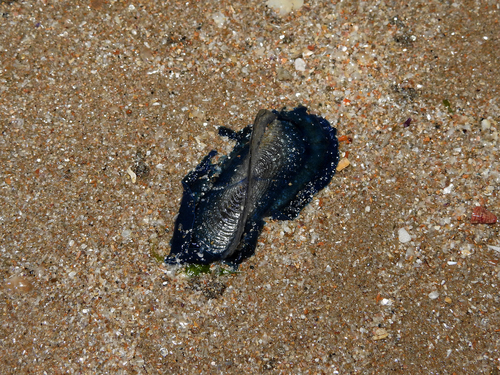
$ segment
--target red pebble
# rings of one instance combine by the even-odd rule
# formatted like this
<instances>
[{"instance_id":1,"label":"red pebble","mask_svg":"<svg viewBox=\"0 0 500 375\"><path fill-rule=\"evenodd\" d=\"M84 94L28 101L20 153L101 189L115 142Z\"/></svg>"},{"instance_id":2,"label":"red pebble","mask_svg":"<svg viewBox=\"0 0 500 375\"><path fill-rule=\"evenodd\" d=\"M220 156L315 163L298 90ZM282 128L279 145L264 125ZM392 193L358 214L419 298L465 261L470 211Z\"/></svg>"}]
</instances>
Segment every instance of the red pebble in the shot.
<instances>
[{"instance_id":1,"label":"red pebble","mask_svg":"<svg viewBox=\"0 0 500 375\"><path fill-rule=\"evenodd\" d=\"M471 217L471 223L474 224L493 224L497 222L497 217L492 213L482 206L477 206L472 209L474 210L473 211Z\"/></svg>"}]
</instances>

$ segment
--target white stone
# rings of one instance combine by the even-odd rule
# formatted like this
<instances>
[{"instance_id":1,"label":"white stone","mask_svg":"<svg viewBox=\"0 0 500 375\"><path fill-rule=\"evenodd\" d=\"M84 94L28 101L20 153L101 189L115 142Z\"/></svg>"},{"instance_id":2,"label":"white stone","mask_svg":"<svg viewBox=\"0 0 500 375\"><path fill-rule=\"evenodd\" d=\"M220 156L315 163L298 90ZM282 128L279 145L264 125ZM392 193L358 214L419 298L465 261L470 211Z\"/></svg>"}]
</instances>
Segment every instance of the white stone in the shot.
<instances>
[{"instance_id":1,"label":"white stone","mask_svg":"<svg viewBox=\"0 0 500 375\"><path fill-rule=\"evenodd\" d=\"M411 237L409 233L404 228L400 228L398 231L398 233L399 241L402 243L406 243L410 241L411 241Z\"/></svg>"},{"instance_id":2,"label":"white stone","mask_svg":"<svg viewBox=\"0 0 500 375\"><path fill-rule=\"evenodd\" d=\"M276 11L282 16L285 15L291 11L294 10L301 8L303 6L304 2L303 0L269 0L266 2L267 6L268 6L272 8Z\"/></svg>"},{"instance_id":3,"label":"white stone","mask_svg":"<svg viewBox=\"0 0 500 375\"><path fill-rule=\"evenodd\" d=\"M306 69L306 65L305 61L301 58L297 58L294 63L295 69L298 71L305 71Z\"/></svg>"},{"instance_id":4,"label":"white stone","mask_svg":"<svg viewBox=\"0 0 500 375\"><path fill-rule=\"evenodd\" d=\"M453 186L453 184L450 184L449 186L443 189L443 194L450 194L452 190Z\"/></svg>"},{"instance_id":5,"label":"white stone","mask_svg":"<svg viewBox=\"0 0 500 375\"><path fill-rule=\"evenodd\" d=\"M487 119L483 119L481 122L481 126L483 131L485 130L489 130L491 127L491 122Z\"/></svg>"},{"instance_id":6,"label":"white stone","mask_svg":"<svg viewBox=\"0 0 500 375\"><path fill-rule=\"evenodd\" d=\"M439 293L438 291L434 291L432 292L428 295L430 299L434 299L433 300L438 298L439 297Z\"/></svg>"},{"instance_id":7,"label":"white stone","mask_svg":"<svg viewBox=\"0 0 500 375\"><path fill-rule=\"evenodd\" d=\"M219 28L224 26L224 25L227 21L227 17L220 12L218 12L212 15L212 17L215 23Z\"/></svg>"}]
</instances>

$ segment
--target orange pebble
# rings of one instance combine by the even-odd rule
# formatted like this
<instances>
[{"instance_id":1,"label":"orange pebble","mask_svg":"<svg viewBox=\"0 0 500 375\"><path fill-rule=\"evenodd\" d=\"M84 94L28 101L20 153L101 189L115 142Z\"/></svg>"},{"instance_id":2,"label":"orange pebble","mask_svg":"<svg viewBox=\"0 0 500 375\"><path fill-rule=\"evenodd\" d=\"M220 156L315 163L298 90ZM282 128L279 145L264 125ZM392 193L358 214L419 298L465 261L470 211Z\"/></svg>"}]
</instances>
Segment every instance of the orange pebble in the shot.
<instances>
[{"instance_id":1,"label":"orange pebble","mask_svg":"<svg viewBox=\"0 0 500 375\"><path fill-rule=\"evenodd\" d=\"M348 137L347 135L343 135L343 136L338 137L338 141L341 142L345 142L350 143L352 142L352 138Z\"/></svg>"}]
</instances>

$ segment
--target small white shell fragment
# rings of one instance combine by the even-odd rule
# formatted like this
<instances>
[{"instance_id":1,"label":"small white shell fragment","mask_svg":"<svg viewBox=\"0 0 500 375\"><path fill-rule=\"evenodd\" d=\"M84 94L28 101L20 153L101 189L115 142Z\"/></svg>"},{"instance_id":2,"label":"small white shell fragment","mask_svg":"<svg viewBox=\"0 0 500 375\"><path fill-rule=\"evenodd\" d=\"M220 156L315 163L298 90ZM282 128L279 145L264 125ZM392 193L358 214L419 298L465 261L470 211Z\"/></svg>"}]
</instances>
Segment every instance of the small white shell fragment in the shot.
<instances>
[{"instance_id":1,"label":"small white shell fragment","mask_svg":"<svg viewBox=\"0 0 500 375\"><path fill-rule=\"evenodd\" d=\"M434 291L428 294L429 298L433 300L438 298L439 297L439 293L438 291Z\"/></svg>"},{"instance_id":2,"label":"small white shell fragment","mask_svg":"<svg viewBox=\"0 0 500 375\"><path fill-rule=\"evenodd\" d=\"M390 299L383 298L380 302L381 305L390 306L393 304L393 301Z\"/></svg>"},{"instance_id":3,"label":"small white shell fragment","mask_svg":"<svg viewBox=\"0 0 500 375\"><path fill-rule=\"evenodd\" d=\"M224 25L227 21L227 17L220 12L218 12L214 14L213 13L212 18L217 26L220 28L224 26Z\"/></svg>"},{"instance_id":4,"label":"small white shell fragment","mask_svg":"<svg viewBox=\"0 0 500 375\"><path fill-rule=\"evenodd\" d=\"M450 185L443 189L443 194L450 194L453 188L453 184L450 184Z\"/></svg>"},{"instance_id":5,"label":"small white shell fragment","mask_svg":"<svg viewBox=\"0 0 500 375\"><path fill-rule=\"evenodd\" d=\"M128 167L127 172L129 175L132 181L132 183L136 183L137 176L136 176L135 172L132 171L131 167Z\"/></svg>"},{"instance_id":6,"label":"small white shell fragment","mask_svg":"<svg viewBox=\"0 0 500 375\"><path fill-rule=\"evenodd\" d=\"M306 69L306 65L305 61L301 58L297 58L294 63L294 66L297 71L305 71Z\"/></svg>"},{"instance_id":7,"label":"small white shell fragment","mask_svg":"<svg viewBox=\"0 0 500 375\"><path fill-rule=\"evenodd\" d=\"M409 233L404 228L400 228L398 231L399 242L403 243L407 243L407 242L411 241L411 237Z\"/></svg>"},{"instance_id":8,"label":"small white shell fragment","mask_svg":"<svg viewBox=\"0 0 500 375\"><path fill-rule=\"evenodd\" d=\"M460 251L462 259L463 258L470 256L472 253L472 245L471 247L469 243L468 246L463 247Z\"/></svg>"},{"instance_id":9,"label":"small white shell fragment","mask_svg":"<svg viewBox=\"0 0 500 375\"><path fill-rule=\"evenodd\" d=\"M302 53L302 57L308 57L314 54L314 52L308 49L304 50Z\"/></svg>"},{"instance_id":10,"label":"small white shell fragment","mask_svg":"<svg viewBox=\"0 0 500 375\"><path fill-rule=\"evenodd\" d=\"M375 341L380 340L387 338L389 335L389 334L385 328L378 328L374 331L374 335L371 339Z\"/></svg>"},{"instance_id":11,"label":"small white shell fragment","mask_svg":"<svg viewBox=\"0 0 500 375\"><path fill-rule=\"evenodd\" d=\"M481 126L483 131L485 130L489 130L491 127L491 122L487 119L483 119L481 122Z\"/></svg>"},{"instance_id":12,"label":"small white shell fragment","mask_svg":"<svg viewBox=\"0 0 500 375\"><path fill-rule=\"evenodd\" d=\"M122 234L121 232L122 237L124 240L128 240L131 239L132 233L133 232L129 229L123 229Z\"/></svg>"},{"instance_id":13,"label":"small white shell fragment","mask_svg":"<svg viewBox=\"0 0 500 375\"><path fill-rule=\"evenodd\" d=\"M499 252L500 252L500 246L487 245L489 249Z\"/></svg>"},{"instance_id":14,"label":"small white shell fragment","mask_svg":"<svg viewBox=\"0 0 500 375\"><path fill-rule=\"evenodd\" d=\"M267 0L266 5L272 8L282 16L288 14L290 11L298 9L302 7L305 1L301 0Z\"/></svg>"}]
</instances>

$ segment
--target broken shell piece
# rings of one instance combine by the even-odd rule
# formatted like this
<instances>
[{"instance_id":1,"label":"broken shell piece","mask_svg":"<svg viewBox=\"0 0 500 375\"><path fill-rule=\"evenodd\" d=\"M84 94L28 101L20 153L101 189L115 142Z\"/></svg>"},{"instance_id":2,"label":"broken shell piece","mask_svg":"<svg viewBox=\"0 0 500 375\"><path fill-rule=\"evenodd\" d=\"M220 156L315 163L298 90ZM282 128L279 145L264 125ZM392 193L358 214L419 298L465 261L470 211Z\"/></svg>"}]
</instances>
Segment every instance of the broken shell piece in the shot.
<instances>
[{"instance_id":1,"label":"broken shell piece","mask_svg":"<svg viewBox=\"0 0 500 375\"><path fill-rule=\"evenodd\" d=\"M380 340L387 338L389 335L389 334L386 329L382 328L378 328L374 331L374 335L371 339L375 341Z\"/></svg>"},{"instance_id":2,"label":"broken shell piece","mask_svg":"<svg viewBox=\"0 0 500 375\"><path fill-rule=\"evenodd\" d=\"M272 8L277 12L278 12L280 16L283 16L294 10L300 9L303 6L304 2L303 0L268 0L266 3L267 6Z\"/></svg>"},{"instance_id":3,"label":"broken shell piece","mask_svg":"<svg viewBox=\"0 0 500 375\"><path fill-rule=\"evenodd\" d=\"M339 162L337 166L337 172L339 172L349 166L350 164L349 160L346 158L342 158Z\"/></svg>"},{"instance_id":4,"label":"broken shell piece","mask_svg":"<svg viewBox=\"0 0 500 375\"><path fill-rule=\"evenodd\" d=\"M497 222L497 217L492 213L482 206L477 206L472 209L474 210L473 211L471 217L471 223L474 224L493 224Z\"/></svg>"},{"instance_id":5,"label":"broken shell piece","mask_svg":"<svg viewBox=\"0 0 500 375\"><path fill-rule=\"evenodd\" d=\"M131 167L128 167L127 172L129 175L132 181L132 183L135 183L137 178L136 172L132 171Z\"/></svg>"}]
</instances>

